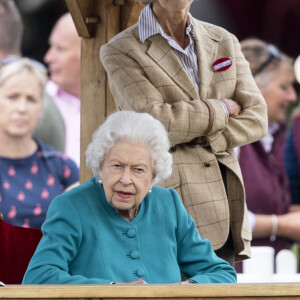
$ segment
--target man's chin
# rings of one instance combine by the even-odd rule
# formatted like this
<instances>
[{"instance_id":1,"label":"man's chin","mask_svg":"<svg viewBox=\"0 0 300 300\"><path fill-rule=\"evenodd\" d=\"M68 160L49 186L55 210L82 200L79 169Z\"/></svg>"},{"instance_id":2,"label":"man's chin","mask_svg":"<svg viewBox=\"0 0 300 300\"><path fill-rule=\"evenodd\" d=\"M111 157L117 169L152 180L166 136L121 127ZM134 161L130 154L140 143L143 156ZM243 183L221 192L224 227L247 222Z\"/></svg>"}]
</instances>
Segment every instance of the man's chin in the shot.
<instances>
[{"instance_id":1,"label":"man's chin","mask_svg":"<svg viewBox=\"0 0 300 300\"><path fill-rule=\"evenodd\" d=\"M50 73L50 77L49 77L51 81L58 85L59 86L61 86L61 80L59 80L58 76L57 76L54 74Z\"/></svg>"}]
</instances>

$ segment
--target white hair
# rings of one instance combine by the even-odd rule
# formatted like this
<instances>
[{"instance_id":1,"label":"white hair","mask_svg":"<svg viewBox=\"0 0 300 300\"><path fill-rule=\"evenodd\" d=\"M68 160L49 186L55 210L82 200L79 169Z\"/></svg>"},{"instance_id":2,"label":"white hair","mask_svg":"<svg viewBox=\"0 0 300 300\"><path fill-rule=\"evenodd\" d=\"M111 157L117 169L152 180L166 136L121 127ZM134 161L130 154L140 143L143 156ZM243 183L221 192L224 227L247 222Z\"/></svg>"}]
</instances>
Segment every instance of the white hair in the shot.
<instances>
[{"instance_id":1,"label":"white hair","mask_svg":"<svg viewBox=\"0 0 300 300\"><path fill-rule=\"evenodd\" d=\"M106 121L93 133L92 141L87 148L86 153L86 165L91 168L94 174L98 178L100 178L99 170L106 158L111 148L119 141L125 141L144 146L150 149L152 156L152 161L153 175L156 176L155 183L156 183L170 176L172 172L172 156L169 152L170 144L167 133L163 125L157 120L147 113L139 113L131 111L120 111L114 113L107 117Z\"/></svg>"},{"instance_id":2,"label":"white hair","mask_svg":"<svg viewBox=\"0 0 300 300\"><path fill-rule=\"evenodd\" d=\"M21 76L31 74L35 76L41 87L41 91L43 91L47 81L48 80L46 68L40 63L36 61L32 60L28 58L9 57L3 59L0 63L0 86L9 78L13 76Z\"/></svg>"}]
</instances>

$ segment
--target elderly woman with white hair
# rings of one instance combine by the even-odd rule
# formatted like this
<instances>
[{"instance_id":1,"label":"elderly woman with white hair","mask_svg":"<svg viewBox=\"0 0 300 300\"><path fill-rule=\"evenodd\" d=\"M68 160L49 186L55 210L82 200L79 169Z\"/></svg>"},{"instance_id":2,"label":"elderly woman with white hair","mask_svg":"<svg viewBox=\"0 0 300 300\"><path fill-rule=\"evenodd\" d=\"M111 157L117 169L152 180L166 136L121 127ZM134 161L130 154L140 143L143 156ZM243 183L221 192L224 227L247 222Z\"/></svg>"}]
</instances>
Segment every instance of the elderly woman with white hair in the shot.
<instances>
[{"instance_id":1,"label":"elderly woman with white hair","mask_svg":"<svg viewBox=\"0 0 300 300\"><path fill-rule=\"evenodd\" d=\"M0 211L3 215L4 220L13 225L34 228L40 228L45 219L47 210L52 199L78 183L79 177L79 171L75 163L63 153L57 151L41 141L32 137L33 132L42 114L43 108L43 96L44 87L47 81L47 71L43 65L32 59L9 56L0 60Z\"/></svg>"},{"instance_id":2,"label":"elderly woman with white hair","mask_svg":"<svg viewBox=\"0 0 300 300\"><path fill-rule=\"evenodd\" d=\"M127 29L111 39L100 51L100 58L108 76L110 88L118 110L131 110L148 113L163 123L169 135L172 149L174 163L172 175L168 180L161 183L164 188L174 188L180 196L188 212L192 216L201 235L210 240L217 255L227 260L232 265L238 260L250 257L251 230L248 223L243 182L238 161L232 148L261 139L267 132L267 114L265 102L253 79L247 62L241 52L240 45L237 38L223 28L194 19L189 11L192 0L140 0L146 5L142 11L137 24Z\"/></svg>"},{"instance_id":3,"label":"elderly woman with white hair","mask_svg":"<svg viewBox=\"0 0 300 300\"><path fill-rule=\"evenodd\" d=\"M88 166L92 168L95 176L86 182L53 200L49 209L46 220L42 228L43 236L29 265L23 280L24 284L104 284L133 283L137 284L156 283L175 283L181 281L181 272L189 279L185 283L201 283L236 282L235 270L225 261L216 256L209 241L200 237L193 220L187 213L176 191L156 186L153 184L170 176L172 168L172 158L169 152L169 140L162 124L149 115L125 111L112 114L94 133L93 139L86 152Z\"/></svg>"}]
</instances>

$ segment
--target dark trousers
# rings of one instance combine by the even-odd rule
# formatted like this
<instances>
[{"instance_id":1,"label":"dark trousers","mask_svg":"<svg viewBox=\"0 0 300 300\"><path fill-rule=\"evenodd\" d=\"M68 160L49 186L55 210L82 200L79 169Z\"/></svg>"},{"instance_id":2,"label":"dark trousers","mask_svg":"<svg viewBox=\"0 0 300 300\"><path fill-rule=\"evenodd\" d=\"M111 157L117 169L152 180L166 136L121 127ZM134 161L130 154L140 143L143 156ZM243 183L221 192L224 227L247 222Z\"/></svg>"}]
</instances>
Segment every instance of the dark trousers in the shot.
<instances>
[{"instance_id":1,"label":"dark trousers","mask_svg":"<svg viewBox=\"0 0 300 300\"><path fill-rule=\"evenodd\" d=\"M235 266L235 255L232 237L231 231L230 229L229 234L227 240L223 246L219 249L214 252L221 258L225 260L233 267ZM226 167L220 163L219 164L219 165L223 181L225 188L227 196L228 194L227 190L226 171Z\"/></svg>"},{"instance_id":2,"label":"dark trousers","mask_svg":"<svg viewBox=\"0 0 300 300\"><path fill-rule=\"evenodd\" d=\"M214 252L218 255L217 256L225 260L233 267L235 267L235 256L233 244L231 232L229 232L229 235L227 240L223 246L219 249Z\"/></svg>"}]
</instances>

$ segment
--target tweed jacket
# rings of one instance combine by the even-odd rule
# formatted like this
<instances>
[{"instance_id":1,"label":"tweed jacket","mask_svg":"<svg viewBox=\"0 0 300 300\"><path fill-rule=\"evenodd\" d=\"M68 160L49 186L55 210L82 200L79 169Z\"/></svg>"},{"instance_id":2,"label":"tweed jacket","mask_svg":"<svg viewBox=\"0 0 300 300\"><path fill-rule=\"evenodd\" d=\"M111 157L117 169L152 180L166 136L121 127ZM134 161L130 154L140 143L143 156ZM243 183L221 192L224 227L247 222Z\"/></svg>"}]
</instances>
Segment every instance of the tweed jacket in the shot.
<instances>
[{"instance_id":1,"label":"tweed jacket","mask_svg":"<svg viewBox=\"0 0 300 300\"><path fill-rule=\"evenodd\" d=\"M226 262L215 254L209 241L200 237L195 227L195 223L187 213L176 192L155 185L150 193L142 201L138 215L131 222L122 218L108 202L102 187L95 177L85 183L55 198L52 202L48 211L46 221L42 227L43 236L29 265L23 280L24 284L108 284L113 281L118 282L126 282L142 279L149 283L173 283L181 281L181 272L188 278L192 279L199 283L236 282L236 275L234 269Z\"/></svg>"},{"instance_id":2,"label":"tweed jacket","mask_svg":"<svg viewBox=\"0 0 300 300\"><path fill-rule=\"evenodd\" d=\"M133 26L117 35L100 49L100 59L107 73L111 90L118 110L132 110L149 113L163 123L168 132L171 144L178 146L173 154L174 165L171 177L162 184L165 188L174 188L179 193L188 212L194 219L200 234L210 240L215 250L220 248L227 240L230 227L232 233L234 246L237 260L248 257L250 253L251 230L248 224L242 176L233 148L261 139L267 132L267 112L265 102L251 74L248 63L241 52L239 43L235 37L222 28L193 19L199 67L200 82L199 93L175 53L164 38L160 35L151 36L142 44L139 39L138 24ZM233 99L241 105L242 113L236 118L227 117L219 100L225 98ZM223 72L214 72L213 63L220 58L231 58L232 66ZM185 144L196 138L205 136L211 146L205 148L199 145L192 146ZM227 197L218 162L227 167Z\"/></svg>"}]
</instances>

